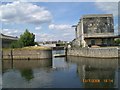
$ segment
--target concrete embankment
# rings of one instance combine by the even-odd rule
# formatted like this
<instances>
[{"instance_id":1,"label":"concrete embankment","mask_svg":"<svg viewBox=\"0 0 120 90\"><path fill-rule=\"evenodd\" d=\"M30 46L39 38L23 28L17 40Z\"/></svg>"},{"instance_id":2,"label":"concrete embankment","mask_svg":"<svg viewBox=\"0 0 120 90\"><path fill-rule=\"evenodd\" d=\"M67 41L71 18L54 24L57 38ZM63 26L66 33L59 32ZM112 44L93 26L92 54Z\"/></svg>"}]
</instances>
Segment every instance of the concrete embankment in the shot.
<instances>
[{"instance_id":1,"label":"concrete embankment","mask_svg":"<svg viewBox=\"0 0 120 90\"><path fill-rule=\"evenodd\" d=\"M116 47L107 47L101 48L103 47L99 48L101 47L97 48L71 48L67 50L67 55L70 56L76 56L89 57L102 58L118 58L120 55L120 48Z\"/></svg>"},{"instance_id":2,"label":"concrete embankment","mask_svg":"<svg viewBox=\"0 0 120 90\"><path fill-rule=\"evenodd\" d=\"M2 52L2 59L19 59L17 60L24 59L25 61L25 59L29 60L30 59L51 59L52 57L52 49L37 49L29 48L26 48L22 49L3 49Z\"/></svg>"}]
</instances>

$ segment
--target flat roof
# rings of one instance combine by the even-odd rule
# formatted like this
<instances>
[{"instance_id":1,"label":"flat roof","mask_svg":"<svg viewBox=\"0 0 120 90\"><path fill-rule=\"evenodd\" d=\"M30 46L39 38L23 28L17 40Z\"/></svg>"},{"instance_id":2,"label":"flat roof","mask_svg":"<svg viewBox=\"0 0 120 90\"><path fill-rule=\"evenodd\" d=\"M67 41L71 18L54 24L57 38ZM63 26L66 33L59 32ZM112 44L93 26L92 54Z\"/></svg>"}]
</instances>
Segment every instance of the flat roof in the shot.
<instances>
[{"instance_id":1,"label":"flat roof","mask_svg":"<svg viewBox=\"0 0 120 90\"><path fill-rule=\"evenodd\" d=\"M17 40L18 40L18 37L16 37L5 35L1 33L0 36L0 38L4 39Z\"/></svg>"},{"instance_id":2,"label":"flat roof","mask_svg":"<svg viewBox=\"0 0 120 90\"><path fill-rule=\"evenodd\" d=\"M88 15L83 15L82 18L86 18L95 17L113 17L113 14L90 14Z\"/></svg>"}]
</instances>

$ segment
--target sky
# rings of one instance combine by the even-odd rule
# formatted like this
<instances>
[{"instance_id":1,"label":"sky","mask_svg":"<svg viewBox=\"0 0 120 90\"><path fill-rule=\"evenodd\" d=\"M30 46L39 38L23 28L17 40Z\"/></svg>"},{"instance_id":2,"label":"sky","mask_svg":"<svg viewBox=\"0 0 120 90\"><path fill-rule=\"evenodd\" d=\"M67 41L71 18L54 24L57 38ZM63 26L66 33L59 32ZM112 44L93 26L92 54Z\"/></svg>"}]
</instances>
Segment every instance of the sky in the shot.
<instances>
[{"instance_id":1,"label":"sky","mask_svg":"<svg viewBox=\"0 0 120 90\"><path fill-rule=\"evenodd\" d=\"M114 18L114 24L115 34L119 33L118 32L118 3L116 2L26 2L14 1L12 2L2 2L1 6L0 7L0 20L1 18L2 22L0 22L2 29L2 33L6 35L14 36L18 36L18 37L27 29L31 32L35 34L35 40L38 41L54 41L58 40L69 41L73 40L75 37L75 32L73 27L70 26L75 25L79 22L79 20L83 15L90 14L113 14Z\"/></svg>"}]
</instances>

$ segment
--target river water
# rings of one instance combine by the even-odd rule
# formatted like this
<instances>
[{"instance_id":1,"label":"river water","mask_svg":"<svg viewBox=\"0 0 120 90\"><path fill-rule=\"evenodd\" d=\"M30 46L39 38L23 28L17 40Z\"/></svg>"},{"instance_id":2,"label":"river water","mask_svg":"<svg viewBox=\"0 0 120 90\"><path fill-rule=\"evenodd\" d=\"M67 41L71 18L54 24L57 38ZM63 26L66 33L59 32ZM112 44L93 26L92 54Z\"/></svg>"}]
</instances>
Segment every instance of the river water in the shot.
<instances>
[{"instance_id":1,"label":"river water","mask_svg":"<svg viewBox=\"0 0 120 90\"><path fill-rule=\"evenodd\" d=\"M54 58L54 56L52 60L48 59L49 60L13 60L13 62L10 60L4 60L2 66L2 87L5 88L105 88L117 88L118 86L118 74L120 71L118 68L118 59L105 59L87 58L70 56L68 57L60 57ZM64 51L60 50L56 51L53 51L53 54L58 53L56 54L64 53Z\"/></svg>"}]
</instances>

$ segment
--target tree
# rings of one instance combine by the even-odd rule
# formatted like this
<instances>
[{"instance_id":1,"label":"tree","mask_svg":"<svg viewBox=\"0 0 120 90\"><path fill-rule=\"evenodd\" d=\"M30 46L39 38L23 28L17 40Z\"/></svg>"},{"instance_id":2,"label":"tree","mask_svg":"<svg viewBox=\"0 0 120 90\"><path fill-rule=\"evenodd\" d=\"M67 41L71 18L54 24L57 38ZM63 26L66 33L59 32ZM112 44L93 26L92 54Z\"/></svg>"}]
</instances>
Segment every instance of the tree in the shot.
<instances>
[{"instance_id":1,"label":"tree","mask_svg":"<svg viewBox=\"0 0 120 90\"><path fill-rule=\"evenodd\" d=\"M20 36L19 40L15 42L14 42L11 44L11 48L21 48L27 46L33 46L37 43L33 40L35 39L35 35L32 33L30 33L26 28L26 31L21 35Z\"/></svg>"},{"instance_id":2,"label":"tree","mask_svg":"<svg viewBox=\"0 0 120 90\"><path fill-rule=\"evenodd\" d=\"M23 44L23 46L34 46L35 45L34 38L35 40L35 36L32 32L31 34L26 28L26 32L25 30L24 34L20 35L20 42L24 43Z\"/></svg>"},{"instance_id":3,"label":"tree","mask_svg":"<svg viewBox=\"0 0 120 90\"><path fill-rule=\"evenodd\" d=\"M115 44L119 45L120 43L120 39L116 39L115 42Z\"/></svg>"}]
</instances>

